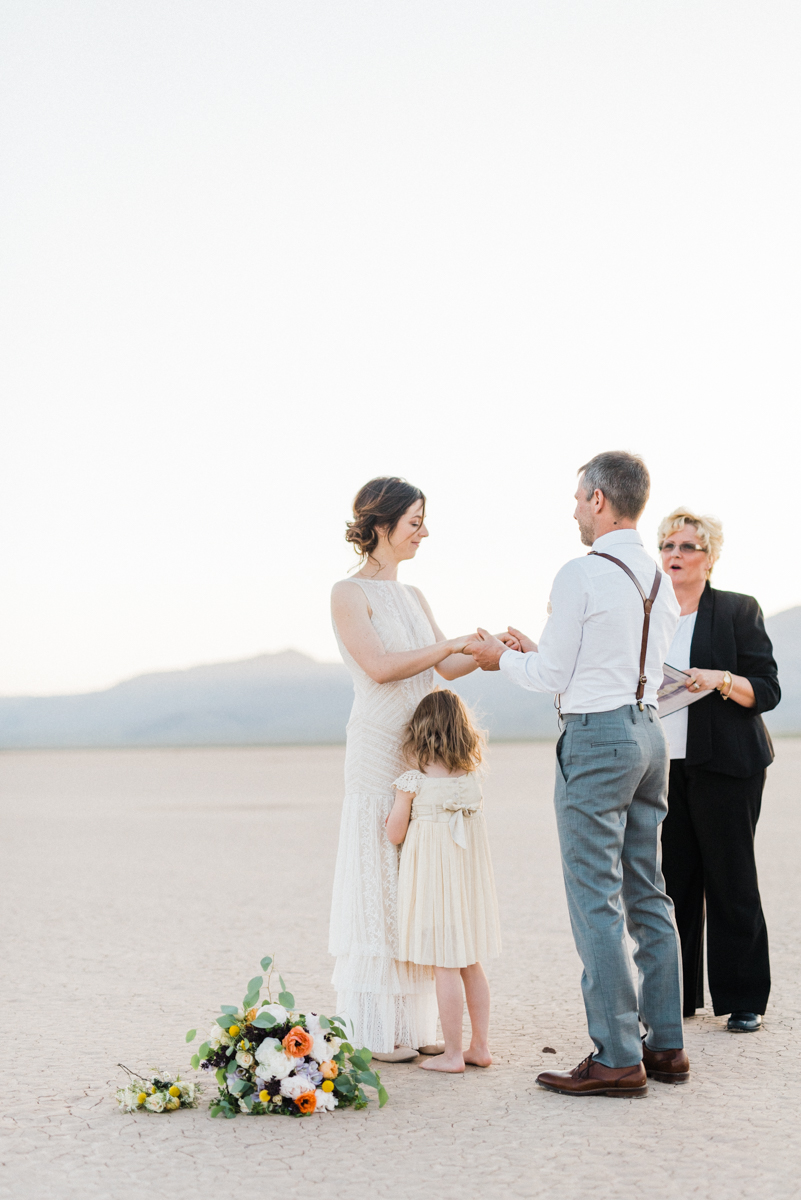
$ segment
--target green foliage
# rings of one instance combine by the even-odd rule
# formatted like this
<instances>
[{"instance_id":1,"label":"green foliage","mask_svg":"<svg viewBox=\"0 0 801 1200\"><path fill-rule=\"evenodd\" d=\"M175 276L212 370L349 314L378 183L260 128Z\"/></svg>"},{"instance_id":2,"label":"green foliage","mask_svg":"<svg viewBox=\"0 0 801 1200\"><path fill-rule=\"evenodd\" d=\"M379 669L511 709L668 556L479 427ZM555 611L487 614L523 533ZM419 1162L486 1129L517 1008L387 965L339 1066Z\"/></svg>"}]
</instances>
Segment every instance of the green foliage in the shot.
<instances>
[{"instance_id":1,"label":"green foliage","mask_svg":"<svg viewBox=\"0 0 801 1200\"><path fill-rule=\"evenodd\" d=\"M259 993L264 981L262 975L251 978L247 986L247 991L249 995L253 993Z\"/></svg>"},{"instance_id":2,"label":"green foliage","mask_svg":"<svg viewBox=\"0 0 801 1200\"><path fill-rule=\"evenodd\" d=\"M232 1022L232 1017L227 1015L216 1018L216 1022L226 1033ZM235 1013L238 1010L234 1010Z\"/></svg>"},{"instance_id":3,"label":"green foliage","mask_svg":"<svg viewBox=\"0 0 801 1200\"><path fill-rule=\"evenodd\" d=\"M192 1029L187 1032L185 1039L186 1043L192 1042L196 1036L198 1030Z\"/></svg>"},{"instance_id":4,"label":"green foliage","mask_svg":"<svg viewBox=\"0 0 801 1200\"><path fill-rule=\"evenodd\" d=\"M278 1023L275 1017L268 1012L262 1011L256 1017L253 1022L254 1027L265 1029L269 1029Z\"/></svg>"},{"instance_id":5,"label":"green foliage","mask_svg":"<svg viewBox=\"0 0 801 1200\"><path fill-rule=\"evenodd\" d=\"M225 1005L221 1005L221 1013L226 1014L236 1015L239 1011L237 1006Z\"/></svg>"},{"instance_id":6,"label":"green foliage","mask_svg":"<svg viewBox=\"0 0 801 1200\"><path fill-rule=\"evenodd\" d=\"M263 971L267 971L273 962L273 958L269 956L266 956L261 960L260 965Z\"/></svg>"},{"instance_id":7,"label":"green foliage","mask_svg":"<svg viewBox=\"0 0 801 1200\"><path fill-rule=\"evenodd\" d=\"M202 1060L206 1059L209 1056L210 1046L208 1042L203 1042L198 1050L198 1057Z\"/></svg>"},{"instance_id":8,"label":"green foliage","mask_svg":"<svg viewBox=\"0 0 801 1200\"><path fill-rule=\"evenodd\" d=\"M200 1058L198 1054L194 1054L191 1059L190 1062L193 1069L199 1068Z\"/></svg>"}]
</instances>

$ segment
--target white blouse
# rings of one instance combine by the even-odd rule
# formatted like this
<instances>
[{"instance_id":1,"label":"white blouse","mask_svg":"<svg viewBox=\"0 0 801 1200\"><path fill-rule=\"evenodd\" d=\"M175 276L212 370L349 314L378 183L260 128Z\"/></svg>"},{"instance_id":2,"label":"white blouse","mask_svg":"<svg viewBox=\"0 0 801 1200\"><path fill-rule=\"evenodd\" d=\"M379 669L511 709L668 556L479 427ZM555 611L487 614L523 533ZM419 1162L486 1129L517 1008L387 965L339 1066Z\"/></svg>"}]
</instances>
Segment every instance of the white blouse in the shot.
<instances>
[{"instance_id":1,"label":"white blouse","mask_svg":"<svg viewBox=\"0 0 801 1200\"><path fill-rule=\"evenodd\" d=\"M666 657L667 664L681 670L687 671L690 666L690 653L693 634L697 616L697 611L680 617L678 627L672 641ZM662 724L669 746L669 758L674 759L684 759L686 755L688 720L688 707L686 706L662 718Z\"/></svg>"}]
</instances>

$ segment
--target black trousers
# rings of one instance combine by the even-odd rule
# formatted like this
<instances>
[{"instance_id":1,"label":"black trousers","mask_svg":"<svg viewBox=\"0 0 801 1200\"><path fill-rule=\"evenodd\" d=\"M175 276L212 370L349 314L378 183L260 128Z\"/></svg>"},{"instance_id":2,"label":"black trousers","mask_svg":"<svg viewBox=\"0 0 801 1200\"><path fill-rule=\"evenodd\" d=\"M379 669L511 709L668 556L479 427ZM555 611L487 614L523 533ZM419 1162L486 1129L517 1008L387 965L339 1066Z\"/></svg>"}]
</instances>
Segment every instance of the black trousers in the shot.
<instances>
[{"instance_id":1,"label":"black trousers","mask_svg":"<svg viewBox=\"0 0 801 1200\"><path fill-rule=\"evenodd\" d=\"M703 968L703 939L706 908L708 981L715 1014L720 1015L741 1011L764 1013L770 992L770 973L768 936L761 904L754 852L754 837L760 810L766 772L742 779L685 765L685 760L675 759L670 763L668 814L662 826L662 863L667 892L673 900L682 949L685 1017L704 1005Z\"/></svg>"}]
</instances>

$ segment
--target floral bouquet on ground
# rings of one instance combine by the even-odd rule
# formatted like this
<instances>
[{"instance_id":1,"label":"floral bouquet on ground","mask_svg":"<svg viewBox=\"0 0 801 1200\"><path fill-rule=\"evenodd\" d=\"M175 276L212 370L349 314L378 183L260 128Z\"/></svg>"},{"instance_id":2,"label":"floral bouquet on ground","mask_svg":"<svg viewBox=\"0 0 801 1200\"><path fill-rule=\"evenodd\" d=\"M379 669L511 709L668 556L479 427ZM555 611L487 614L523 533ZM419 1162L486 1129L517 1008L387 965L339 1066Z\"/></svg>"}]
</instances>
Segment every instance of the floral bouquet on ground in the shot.
<instances>
[{"instance_id":1,"label":"floral bouquet on ground","mask_svg":"<svg viewBox=\"0 0 801 1200\"><path fill-rule=\"evenodd\" d=\"M260 1000L265 977L259 975L250 980L242 1006L223 1005L210 1034L191 1060L193 1067L215 1072L220 1094L209 1110L212 1117L233 1118L240 1112L256 1115L275 1114L300 1117L348 1106L363 1108L368 1102L364 1085L377 1089L380 1108L389 1099L378 1074L370 1069L371 1053L367 1049L354 1050L347 1040L344 1019L296 1011L295 1000L279 975L281 990L274 1004L270 987L274 959L266 956L261 962L262 971L269 971L266 987L268 999ZM197 1030L188 1031L186 1041L194 1041Z\"/></svg>"},{"instance_id":2,"label":"floral bouquet on ground","mask_svg":"<svg viewBox=\"0 0 801 1200\"><path fill-rule=\"evenodd\" d=\"M121 1111L128 1113L140 1111L157 1113L173 1111L179 1108L197 1108L197 1101L201 1088L194 1082L181 1081L180 1076L150 1068L154 1072L148 1077L142 1076L122 1064L118 1064L129 1075L129 1082L115 1092Z\"/></svg>"}]
</instances>

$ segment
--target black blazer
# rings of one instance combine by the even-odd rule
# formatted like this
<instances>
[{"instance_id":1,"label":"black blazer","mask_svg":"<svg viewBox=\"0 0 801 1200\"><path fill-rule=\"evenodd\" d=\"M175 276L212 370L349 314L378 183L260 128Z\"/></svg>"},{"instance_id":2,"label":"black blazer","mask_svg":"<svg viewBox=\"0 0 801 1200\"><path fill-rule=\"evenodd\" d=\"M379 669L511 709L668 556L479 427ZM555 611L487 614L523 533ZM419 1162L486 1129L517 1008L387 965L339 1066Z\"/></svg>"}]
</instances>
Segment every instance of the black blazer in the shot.
<instances>
[{"instance_id":1,"label":"black blazer","mask_svg":"<svg viewBox=\"0 0 801 1200\"><path fill-rule=\"evenodd\" d=\"M754 597L715 589L707 582L700 600L691 646L690 663L694 667L728 671L748 678L753 687L756 701L755 708L745 708L731 700L724 700L718 691L689 706L686 763L734 777L749 777L766 768L774 760L773 745L760 714L776 707L781 695L772 645L765 629L762 611Z\"/></svg>"}]
</instances>

